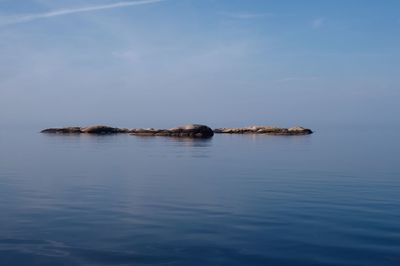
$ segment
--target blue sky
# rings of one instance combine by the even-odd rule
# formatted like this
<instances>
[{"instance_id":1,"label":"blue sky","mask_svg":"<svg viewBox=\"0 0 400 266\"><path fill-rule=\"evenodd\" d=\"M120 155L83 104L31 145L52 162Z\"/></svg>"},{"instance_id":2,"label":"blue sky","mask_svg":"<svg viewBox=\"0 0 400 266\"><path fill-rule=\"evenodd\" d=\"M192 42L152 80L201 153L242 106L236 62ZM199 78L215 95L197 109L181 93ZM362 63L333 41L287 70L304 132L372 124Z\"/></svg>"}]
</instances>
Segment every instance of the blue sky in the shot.
<instances>
[{"instance_id":1,"label":"blue sky","mask_svg":"<svg viewBox=\"0 0 400 266\"><path fill-rule=\"evenodd\" d=\"M96 0L0 0L0 125L62 126L102 123L130 127L170 127L183 123L204 123L214 126L242 126L250 124L267 124L290 126L299 124L313 128L328 124L399 124L398 108L400 77L400 1L339 0L331 1L203 0L128 1Z\"/></svg>"}]
</instances>

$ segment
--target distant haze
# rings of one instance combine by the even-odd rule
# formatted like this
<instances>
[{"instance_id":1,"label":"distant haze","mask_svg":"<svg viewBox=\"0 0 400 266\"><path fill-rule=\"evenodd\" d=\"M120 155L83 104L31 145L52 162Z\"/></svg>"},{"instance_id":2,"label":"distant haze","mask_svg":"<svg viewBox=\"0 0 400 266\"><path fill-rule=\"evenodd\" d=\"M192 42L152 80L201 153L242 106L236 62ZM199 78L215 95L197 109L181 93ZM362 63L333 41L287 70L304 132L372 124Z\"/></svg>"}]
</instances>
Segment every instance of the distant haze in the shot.
<instances>
[{"instance_id":1,"label":"distant haze","mask_svg":"<svg viewBox=\"0 0 400 266\"><path fill-rule=\"evenodd\" d=\"M19 126L26 125L40 127L79 125L102 123L123 127L169 127L186 123L204 123L214 127L266 124L285 126L301 125L313 128L329 124L340 125L353 124L366 125L399 124L400 70L400 1L358 1L354 0L322 1L208 0L124 1L98 0L24 0L23 4L14 0L0 0L0 126Z\"/></svg>"}]
</instances>

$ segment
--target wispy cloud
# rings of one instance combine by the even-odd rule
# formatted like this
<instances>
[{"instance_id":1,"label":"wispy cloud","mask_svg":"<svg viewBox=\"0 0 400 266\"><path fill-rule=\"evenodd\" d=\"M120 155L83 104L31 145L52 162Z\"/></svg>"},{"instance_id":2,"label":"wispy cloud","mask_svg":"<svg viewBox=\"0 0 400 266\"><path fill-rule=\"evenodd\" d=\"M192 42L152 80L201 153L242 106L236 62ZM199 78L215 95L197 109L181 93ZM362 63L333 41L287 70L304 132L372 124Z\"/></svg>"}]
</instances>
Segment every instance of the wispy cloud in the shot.
<instances>
[{"instance_id":1,"label":"wispy cloud","mask_svg":"<svg viewBox=\"0 0 400 266\"><path fill-rule=\"evenodd\" d=\"M0 25L9 25L21 23L25 23L40 19L50 18L55 17L69 15L79 13L90 12L102 10L120 8L132 6L144 5L156 3L165 1L167 0L138 0L134 1L128 1L118 2L113 4L99 5L90 6L74 8L68 8L50 11L41 13L29 14L21 15L6 19L4 21L0 21Z\"/></svg>"},{"instance_id":2,"label":"wispy cloud","mask_svg":"<svg viewBox=\"0 0 400 266\"><path fill-rule=\"evenodd\" d=\"M259 13L241 12L221 12L220 14L226 17L233 19L244 19L242 20L249 19L254 19L268 17L272 16L272 14L270 13Z\"/></svg>"},{"instance_id":3,"label":"wispy cloud","mask_svg":"<svg viewBox=\"0 0 400 266\"><path fill-rule=\"evenodd\" d=\"M320 17L315 19L311 22L311 25L313 29L318 29L323 27L325 23L325 18Z\"/></svg>"}]
</instances>

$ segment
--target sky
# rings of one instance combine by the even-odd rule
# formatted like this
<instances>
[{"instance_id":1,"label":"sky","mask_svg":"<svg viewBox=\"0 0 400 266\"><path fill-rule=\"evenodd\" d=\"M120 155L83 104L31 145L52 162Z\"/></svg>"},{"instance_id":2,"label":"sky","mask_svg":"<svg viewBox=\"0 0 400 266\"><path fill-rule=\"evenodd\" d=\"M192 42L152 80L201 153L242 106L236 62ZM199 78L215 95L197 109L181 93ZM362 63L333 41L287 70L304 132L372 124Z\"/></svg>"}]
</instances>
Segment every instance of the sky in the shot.
<instances>
[{"instance_id":1,"label":"sky","mask_svg":"<svg viewBox=\"0 0 400 266\"><path fill-rule=\"evenodd\" d=\"M261 0L80 0L0 0L0 126L29 126L42 127L101 124L125 127L169 127L189 123L201 123L216 127L245 126L254 124L284 126L302 125L313 129L327 125L400 125L400 96L400 0L342 0L275 1Z\"/></svg>"}]
</instances>

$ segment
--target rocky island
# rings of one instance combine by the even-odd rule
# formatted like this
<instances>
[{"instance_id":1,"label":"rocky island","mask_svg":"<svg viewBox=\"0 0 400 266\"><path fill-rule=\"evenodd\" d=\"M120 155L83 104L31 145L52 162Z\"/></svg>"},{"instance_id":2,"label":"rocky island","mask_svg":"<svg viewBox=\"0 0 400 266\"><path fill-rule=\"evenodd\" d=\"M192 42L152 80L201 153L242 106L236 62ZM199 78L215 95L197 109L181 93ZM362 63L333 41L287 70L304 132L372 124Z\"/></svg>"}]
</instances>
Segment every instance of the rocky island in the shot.
<instances>
[{"instance_id":1,"label":"rocky island","mask_svg":"<svg viewBox=\"0 0 400 266\"><path fill-rule=\"evenodd\" d=\"M236 128L220 128L214 129L214 133L219 134L259 134L280 135L304 135L313 134L312 130L305 128L301 127L283 128L267 126L248 126L250 127Z\"/></svg>"},{"instance_id":2,"label":"rocky island","mask_svg":"<svg viewBox=\"0 0 400 266\"><path fill-rule=\"evenodd\" d=\"M74 127L52 128L42 130L41 133L61 134L95 134L99 135L112 134L128 134L140 136L165 136L174 137L197 138L211 138L214 134L258 134L281 135L306 135L314 133L309 129L301 127L283 128L267 126L252 126L240 128L218 128L213 130L209 127L205 125L195 124L191 124L168 129L140 128L129 129L125 128L119 128L101 125L85 127Z\"/></svg>"},{"instance_id":3,"label":"rocky island","mask_svg":"<svg viewBox=\"0 0 400 266\"><path fill-rule=\"evenodd\" d=\"M41 133L45 133L66 134L79 134L83 133L90 134L110 134L125 133L129 133L130 129L124 129L116 128L108 126L100 125L95 125L97 126L81 127L72 127L54 128L50 128L42 130Z\"/></svg>"},{"instance_id":4,"label":"rocky island","mask_svg":"<svg viewBox=\"0 0 400 266\"><path fill-rule=\"evenodd\" d=\"M168 129L152 129L154 128L146 129L132 129L129 133L133 135L146 136L164 136L179 137L202 138L211 138L214 134L213 130L209 127L204 125L194 124L189 124L191 125L186 125L174 128Z\"/></svg>"},{"instance_id":5,"label":"rocky island","mask_svg":"<svg viewBox=\"0 0 400 266\"><path fill-rule=\"evenodd\" d=\"M41 131L41 133L62 134L96 134L100 135L111 134L128 134L142 136L164 136L177 137L200 138L211 138L214 134L213 130L207 126L203 125L194 124L190 124L169 129L161 129L147 128L149 129L137 128L133 129L117 128L108 126L100 125L85 127L74 127L52 128L45 129Z\"/></svg>"}]
</instances>

